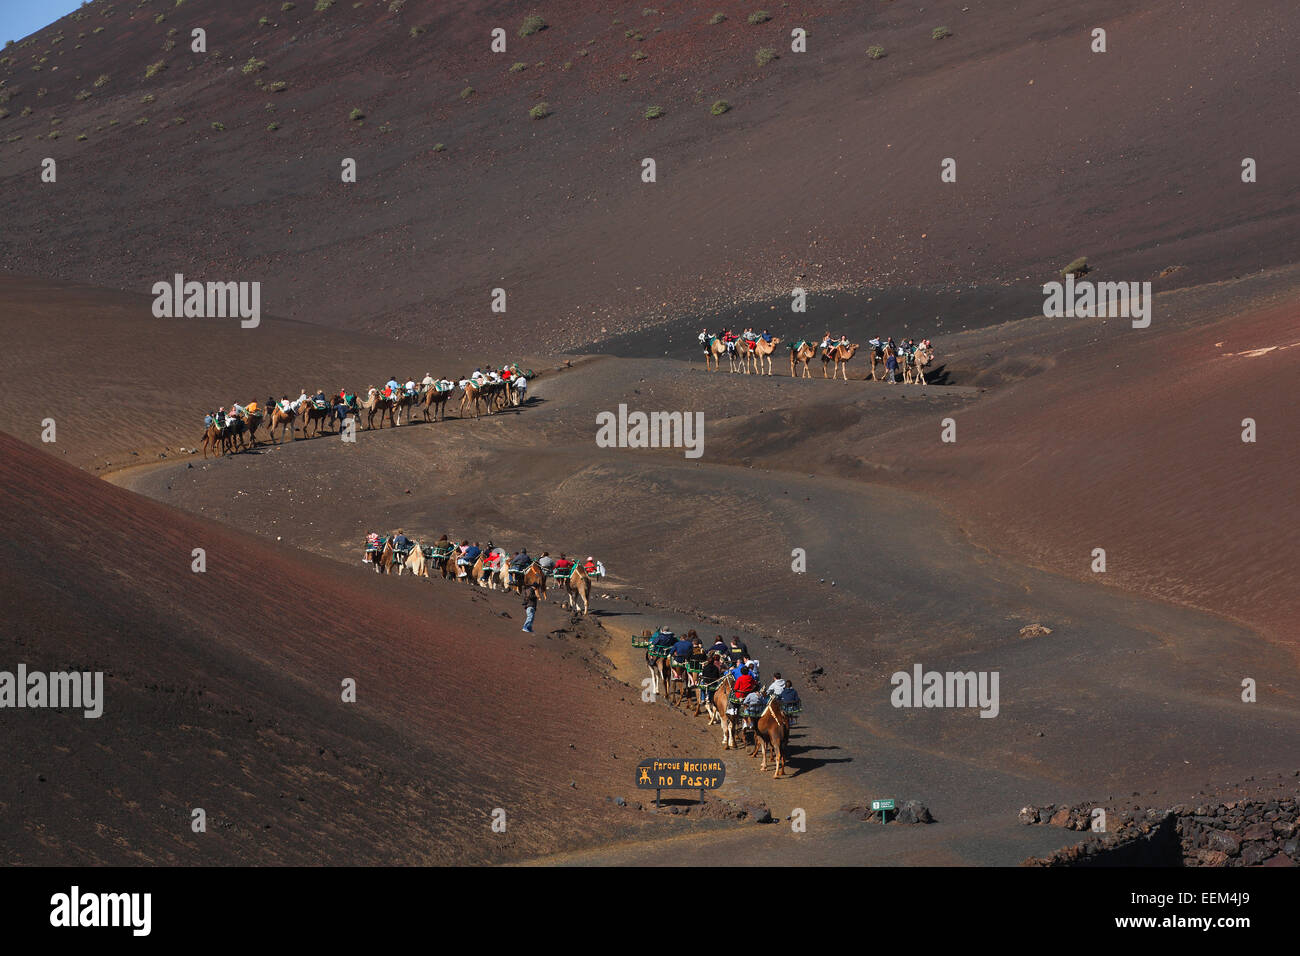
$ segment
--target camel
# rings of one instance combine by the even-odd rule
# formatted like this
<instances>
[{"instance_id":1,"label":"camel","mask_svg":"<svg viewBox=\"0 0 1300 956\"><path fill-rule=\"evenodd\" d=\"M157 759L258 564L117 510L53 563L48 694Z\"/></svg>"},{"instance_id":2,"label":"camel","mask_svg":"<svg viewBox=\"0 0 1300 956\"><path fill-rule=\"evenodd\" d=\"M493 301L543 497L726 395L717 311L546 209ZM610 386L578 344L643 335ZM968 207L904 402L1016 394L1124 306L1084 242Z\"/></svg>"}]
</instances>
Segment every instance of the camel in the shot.
<instances>
[{"instance_id":1,"label":"camel","mask_svg":"<svg viewBox=\"0 0 1300 956\"><path fill-rule=\"evenodd\" d=\"M756 341L745 340L742 336L735 344L736 361L742 368L744 374L749 374L756 361L755 349ZM758 374L756 368L754 373Z\"/></svg>"},{"instance_id":2,"label":"camel","mask_svg":"<svg viewBox=\"0 0 1300 956\"><path fill-rule=\"evenodd\" d=\"M243 436L246 429L246 425L242 418L228 418L221 438L225 452L230 455L243 448Z\"/></svg>"},{"instance_id":3,"label":"camel","mask_svg":"<svg viewBox=\"0 0 1300 956\"><path fill-rule=\"evenodd\" d=\"M252 412L245 411L242 416L245 423L248 434L249 442L249 447L256 448L257 445L256 432L263 420L263 415L260 411Z\"/></svg>"},{"instance_id":4,"label":"camel","mask_svg":"<svg viewBox=\"0 0 1300 956\"><path fill-rule=\"evenodd\" d=\"M815 346L805 341L800 341L799 343L789 345L791 377L796 377L795 365L797 360L802 363L802 378L811 378L809 367L809 362L816 354Z\"/></svg>"},{"instance_id":5,"label":"camel","mask_svg":"<svg viewBox=\"0 0 1300 956\"><path fill-rule=\"evenodd\" d=\"M419 400L417 395L403 391L390 398L391 405L390 410L390 420L394 427L400 425L403 411L407 411L407 424L410 424L410 412Z\"/></svg>"},{"instance_id":6,"label":"camel","mask_svg":"<svg viewBox=\"0 0 1300 956\"><path fill-rule=\"evenodd\" d=\"M718 713L723 732L723 738L724 750L737 749L735 743L735 729L738 722L737 716L728 712L732 707L730 700L733 684L731 676L727 674L712 695L712 703L714 708Z\"/></svg>"},{"instance_id":7,"label":"camel","mask_svg":"<svg viewBox=\"0 0 1300 956\"><path fill-rule=\"evenodd\" d=\"M591 592L592 578L579 566L575 566L571 573L565 581L565 607L570 607L576 614L578 610L578 604L581 600L582 607L581 614L585 616L589 609L589 597Z\"/></svg>"},{"instance_id":8,"label":"camel","mask_svg":"<svg viewBox=\"0 0 1300 956\"><path fill-rule=\"evenodd\" d=\"M872 381L878 381L876 369L877 363L879 361L883 370L885 358L883 345L878 349L874 347L870 348L871 366L870 374Z\"/></svg>"},{"instance_id":9,"label":"camel","mask_svg":"<svg viewBox=\"0 0 1300 956\"><path fill-rule=\"evenodd\" d=\"M782 340L778 337L774 337L770 343L764 341L761 337L753 343L752 354L755 365L755 374L764 374L763 369L766 364L766 374L770 376L772 372L772 361L771 357Z\"/></svg>"},{"instance_id":10,"label":"camel","mask_svg":"<svg viewBox=\"0 0 1300 956\"><path fill-rule=\"evenodd\" d=\"M786 752L789 734L789 720L785 715L779 699L772 696L755 726L755 745L750 757L762 751L762 764L759 771L765 771L767 764L767 752L769 745L773 752L775 768L774 779L783 777L786 764Z\"/></svg>"},{"instance_id":11,"label":"camel","mask_svg":"<svg viewBox=\"0 0 1300 956\"><path fill-rule=\"evenodd\" d=\"M376 573L388 573L393 561L393 551L391 542L392 536L390 535L383 539L383 547L377 551L367 551L367 556L374 566Z\"/></svg>"},{"instance_id":12,"label":"camel","mask_svg":"<svg viewBox=\"0 0 1300 956\"><path fill-rule=\"evenodd\" d=\"M924 385L928 384L924 376L924 368L933 362L934 358L932 350L921 347L916 350L912 361L905 372L905 382L918 383Z\"/></svg>"},{"instance_id":13,"label":"camel","mask_svg":"<svg viewBox=\"0 0 1300 956\"><path fill-rule=\"evenodd\" d=\"M720 369L720 360L719 356L728 351L727 345L723 342L719 336L713 335L708 337L707 343L705 344L706 370L710 370L710 359L712 362L712 370L716 371Z\"/></svg>"},{"instance_id":14,"label":"camel","mask_svg":"<svg viewBox=\"0 0 1300 956\"><path fill-rule=\"evenodd\" d=\"M428 562L423 549L418 541L413 539L413 545L404 563L406 570L416 577L428 577Z\"/></svg>"},{"instance_id":15,"label":"camel","mask_svg":"<svg viewBox=\"0 0 1300 956\"><path fill-rule=\"evenodd\" d=\"M534 561L523 574L520 583L516 585L518 593L522 594L525 588L537 587L539 598L544 600L546 597L548 577L540 566Z\"/></svg>"},{"instance_id":16,"label":"camel","mask_svg":"<svg viewBox=\"0 0 1300 956\"><path fill-rule=\"evenodd\" d=\"M741 339L733 339L728 345L729 372L733 373L746 370L748 350Z\"/></svg>"},{"instance_id":17,"label":"camel","mask_svg":"<svg viewBox=\"0 0 1300 956\"><path fill-rule=\"evenodd\" d=\"M203 456L205 460L210 445L213 449L215 454L218 458L222 453L223 429L214 422L206 427L205 431L202 437L203 451Z\"/></svg>"},{"instance_id":18,"label":"camel","mask_svg":"<svg viewBox=\"0 0 1300 956\"><path fill-rule=\"evenodd\" d=\"M480 405L482 401L482 387L472 381L467 381L464 385L459 414L461 418L465 417L467 406L472 403L474 414L476 419L480 417Z\"/></svg>"},{"instance_id":19,"label":"camel","mask_svg":"<svg viewBox=\"0 0 1300 956\"><path fill-rule=\"evenodd\" d=\"M495 560L488 560L488 552L480 554L469 574L471 582L486 587L490 590L495 590L499 585L504 592L508 587L508 557L504 549L493 548L491 552L496 554Z\"/></svg>"},{"instance_id":20,"label":"camel","mask_svg":"<svg viewBox=\"0 0 1300 956\"><path fill-rule=\"evenodd\" d=\"M378 428L382 429L385 414L389 416L391 425L392 400L384 396L376 387L369 387L367 401L357 401L358 409L364 409L367 414L367 430L373 429L375 416L378 415L380 423Z\"/></svg>"},{"instance_id":21,"label":"camel","mask_svg":"<svg viewBox=\"0 0 1300 956\"><path fill-rule=\"evenodd\" d=\"M431 387L424 393L421 403L425 422L430 422L430 411L433 411L433 421L439 420L439 412L441 412L441 420L445 421L446 415L446 407L454 389L439 390L435 387Z\"/></svg>"},{"instance_id":22,"label":"camel","mask_svg":"<svg viewBox=\"0 0 1300 956\"><path fill-rule=\"evenodd\" d=\"M834 370L830 377L833 379L839 377L842 368L843 370L843 380L847 382L847 364L853 357L861 345L854 343L849 345L834 345L823 351L822 355L824 379L826 375L828 363L833 359L835 363Z\"/></svg>"},{"instance_id":23,"label":"camel","mask_svg":"<svg viewBox=\"0 0 1300 956\"><path fill-rule=\"evenodd\" d=\"M305 438L311 437L309 433L309 428L315 425L315 435L319 436L322 430L322 424L330 420L334 414L332 406L318 407L312 402L308 401L303 405L299 415L302 421L301 427Z\"/></svg>"},{"instance_id":24,"label":"camel","mask_svg":"<svg viewBox=\"0 0 1300 956\"><path fill-rule=\"evenodd\" d=\"M428 549L428 553L424 555L425 563L425 576L428 577L428 570L430 566L445 579L455 577L455 564L452 558L455 552L455 546L444 537Z\"/></svg>"},{"instance_id":25,"label":"camel","mask_svg":"<svg viewBox=\"0 0 1300 956\"><path fill-rule=\"evenodd\" d=\"M667 695L670 675L667 655L654 652L655 648L651 647L646 650L645 658L651 672L652 688L652 694L656 697L662 693ZM647 639L653 636L647 631L643 631L642 637Z\"/></svg>"},{"instance_id":26,"label":"camel","mask_svg":"<svg viewBox=\"0 0 1300 956\"><path fill-rule=\"evenodd\" d=\"M294 405L290 404L284 407L277 403L275 404L268 403L268 412L269 418L267 424L268 433L272 442L278 444L283 442L285 430L289 431L291 441L296 440L295 422L297 415L297 411ZM280 439L276 442L274 430L278 425L280 429Z\"/></svg>"}]
</instances>

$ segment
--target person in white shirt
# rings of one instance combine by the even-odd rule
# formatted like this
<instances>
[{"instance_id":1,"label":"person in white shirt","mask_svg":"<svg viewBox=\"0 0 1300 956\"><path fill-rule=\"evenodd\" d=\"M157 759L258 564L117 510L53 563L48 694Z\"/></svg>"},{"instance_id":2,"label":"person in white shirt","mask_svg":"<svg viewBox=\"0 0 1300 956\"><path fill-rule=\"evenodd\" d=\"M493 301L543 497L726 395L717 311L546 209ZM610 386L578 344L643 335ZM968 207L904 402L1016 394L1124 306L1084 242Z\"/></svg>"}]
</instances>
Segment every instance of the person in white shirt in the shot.
<instances>
[{"instance_id":1,"label":"person in white shirt","mask_svg":"<svg viewBox=\"0 0 1300 956\"><path fill-rule=\"evenodd\" d=\"M783 678L779 672L774 674L774 679L765 692L771 696L778 696L786 690L789 685L787 681Z\"/></svg>"}]
</instances>

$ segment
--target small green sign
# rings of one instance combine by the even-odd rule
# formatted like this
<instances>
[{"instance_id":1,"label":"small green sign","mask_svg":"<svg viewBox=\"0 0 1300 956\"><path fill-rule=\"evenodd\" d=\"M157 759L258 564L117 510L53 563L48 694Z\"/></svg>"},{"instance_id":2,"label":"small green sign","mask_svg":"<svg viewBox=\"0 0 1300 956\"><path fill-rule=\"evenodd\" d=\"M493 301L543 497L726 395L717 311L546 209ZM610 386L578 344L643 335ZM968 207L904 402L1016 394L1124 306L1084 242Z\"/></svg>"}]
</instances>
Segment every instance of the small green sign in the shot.
<instances>
[{"instance_id":1,"label":"small green sign","mask_svg":"<svg viewBox=\"0 0 1300 956\"><path fill-rule=\"evenodd\" d=\"M895 809L895 799L878 799L871 801L871 806L873 811L880 811L882 825L886 824L888 812Z\"/></svg>"}]
</instances>

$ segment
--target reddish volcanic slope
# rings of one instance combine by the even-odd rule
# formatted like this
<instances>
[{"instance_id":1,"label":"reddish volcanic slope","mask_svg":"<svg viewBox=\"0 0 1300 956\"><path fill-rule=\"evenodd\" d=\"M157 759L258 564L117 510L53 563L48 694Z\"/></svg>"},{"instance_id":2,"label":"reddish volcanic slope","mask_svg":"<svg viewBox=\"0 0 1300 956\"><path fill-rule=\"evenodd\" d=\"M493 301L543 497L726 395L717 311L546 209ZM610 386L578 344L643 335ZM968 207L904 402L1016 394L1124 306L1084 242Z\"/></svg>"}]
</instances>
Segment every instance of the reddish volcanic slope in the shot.
<instances>
[{"instance_id":1,"label":"reddish volcanic slope","mask_svg":"<svg viewBox=\"0 0 1300 956\"><path fill-rule=\"evenodd\" d=\"M617 726L626 728L631 704L620 704L620 686L559 656L543 634L527 640L517 628L457 595L402 579L379 578L196 518L111 486L0 433L0 615L6 623L2 669L104 671L106 703L98 720L61 710L6 710L5 863L172 863L481 862L555 851L598 835L607 839L622 833L602 797L628 788L634 762L614 760ZM666 708L641 708L634 724L663 739ZM192 834L189 819L195 806L207 811L208 833ZM489 814L499 806L507 811L507 833L492 833ZM341 703L341 681L356 680L357 703ZM206 573L190 570L194 548L206 549ZM536 691L564 684L564 696Z\"/></svg>"},{"instance_id":2,"label":"reddish volcanic slope","mask_svg":"<svg viewBox=\"0 0 1300 956\"><path fill-rule=\"evenodd\" d=\"M1229 7L1162 0L1100 0L1083 8L1039 0L974 8L957 0L772 5L772 19L752 26L740 10L712 25L713 3L680 2L652 14L581 0L539 4L549 28L520 38L523 9L511 4L430 0L339 2L324 11L260 0L147 0L135 7L98 0L5 51L0 63L0 171L6 210L0 260L10 270L141 292L177 271L201 279L264 281L264 308L275 315L471 344L500 339L488 305L492 288L508 290L510 332L537 349L562 347L711 305L784 294L796 283L813 290L875 286L1032 287L1081 254L1107 279L1142 280L1179 265L1174 282L1195 284L1295 261L1300 243L1294 192L1300 158L1294 124L1278 121L1295 88L1285 52L1300 41L1300 20L1292 0L1244 0ZM191 53L187 38L194 27L207 30L208 53ZM808 29L808 52L790 52L793 28ZM358 161L358 182L339 182L344 157ZM489 51L492 28L507 30L507 52ZM57 183L39 181L43 158L57 160ZM1245 157L1258 162L1258 183L1240 181ZM1091 52L1093 28L1107 30L1107 53ZM657 182L640 181L643 158L657 161ZM957 182L940 181L943 159L957 160ZM763 67L755 59L761 46L781 54ZM551 115L532 121L529 108L545 101Z\"/></svg>"}]
</instances>

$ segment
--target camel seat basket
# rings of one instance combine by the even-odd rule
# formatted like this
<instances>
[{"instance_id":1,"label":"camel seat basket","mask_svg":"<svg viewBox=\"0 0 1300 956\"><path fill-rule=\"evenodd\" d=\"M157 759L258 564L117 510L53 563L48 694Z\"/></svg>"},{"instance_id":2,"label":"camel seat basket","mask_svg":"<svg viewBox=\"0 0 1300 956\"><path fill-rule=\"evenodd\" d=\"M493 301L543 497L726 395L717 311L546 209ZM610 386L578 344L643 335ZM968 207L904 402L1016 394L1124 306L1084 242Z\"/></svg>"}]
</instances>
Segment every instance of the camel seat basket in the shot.
<instances>
[{"instance_id":1,"label":"camel seat basket","mask_svg":"<svg viewBox=\"0 0 1300 956\"><path fill-rule=\"evenodd\" d=\"M577 565L574 565L563 569L557 568L552 572L552 576L559 581L567 581L571 576Z\"/></svg>"},{"instance_id":2,"label":"camel seat basket","mask_svg":"<svg viewBox=\"0 0 1300 956\"><path fill-rule=\"evenodd\" d=\"M664 659L669 657L671 653L671 647L659 645L649 645L648 650L648 654L653 659Z\"/></svg>"},{"instance_id":3,"label":"camel seat basket","mask_svg":"<svg viewBox=\"0 0 1300 956\"><path fill-rule=\"evenodd\" d=\"M801 703L789 704L782 703L782 710L785 715L790 716L796 716L802 713L803 708Z\"/></svg>"},{"instance_id":4,"label":"camel seat basket","mask_svg":"<svg viewBox=\"0 0 1300 956\"><path fill-rule=\"evenodd\" d=\"M448 545L444 547L430 547L426 552L426 556L437 559L446 559L454 552L454 545Z\"/></svg>"},{"instance_id":5,"label":"camel seat basket","mask_svg":"<svg viewBox=\"0 0 1300 956\"><path fill-rule=\"evenodd\" d=\"M702 662L691 660L687 660L684 665L687 672L698 675L702 673L703 667Z\"/></svg>"}]
</instances>

